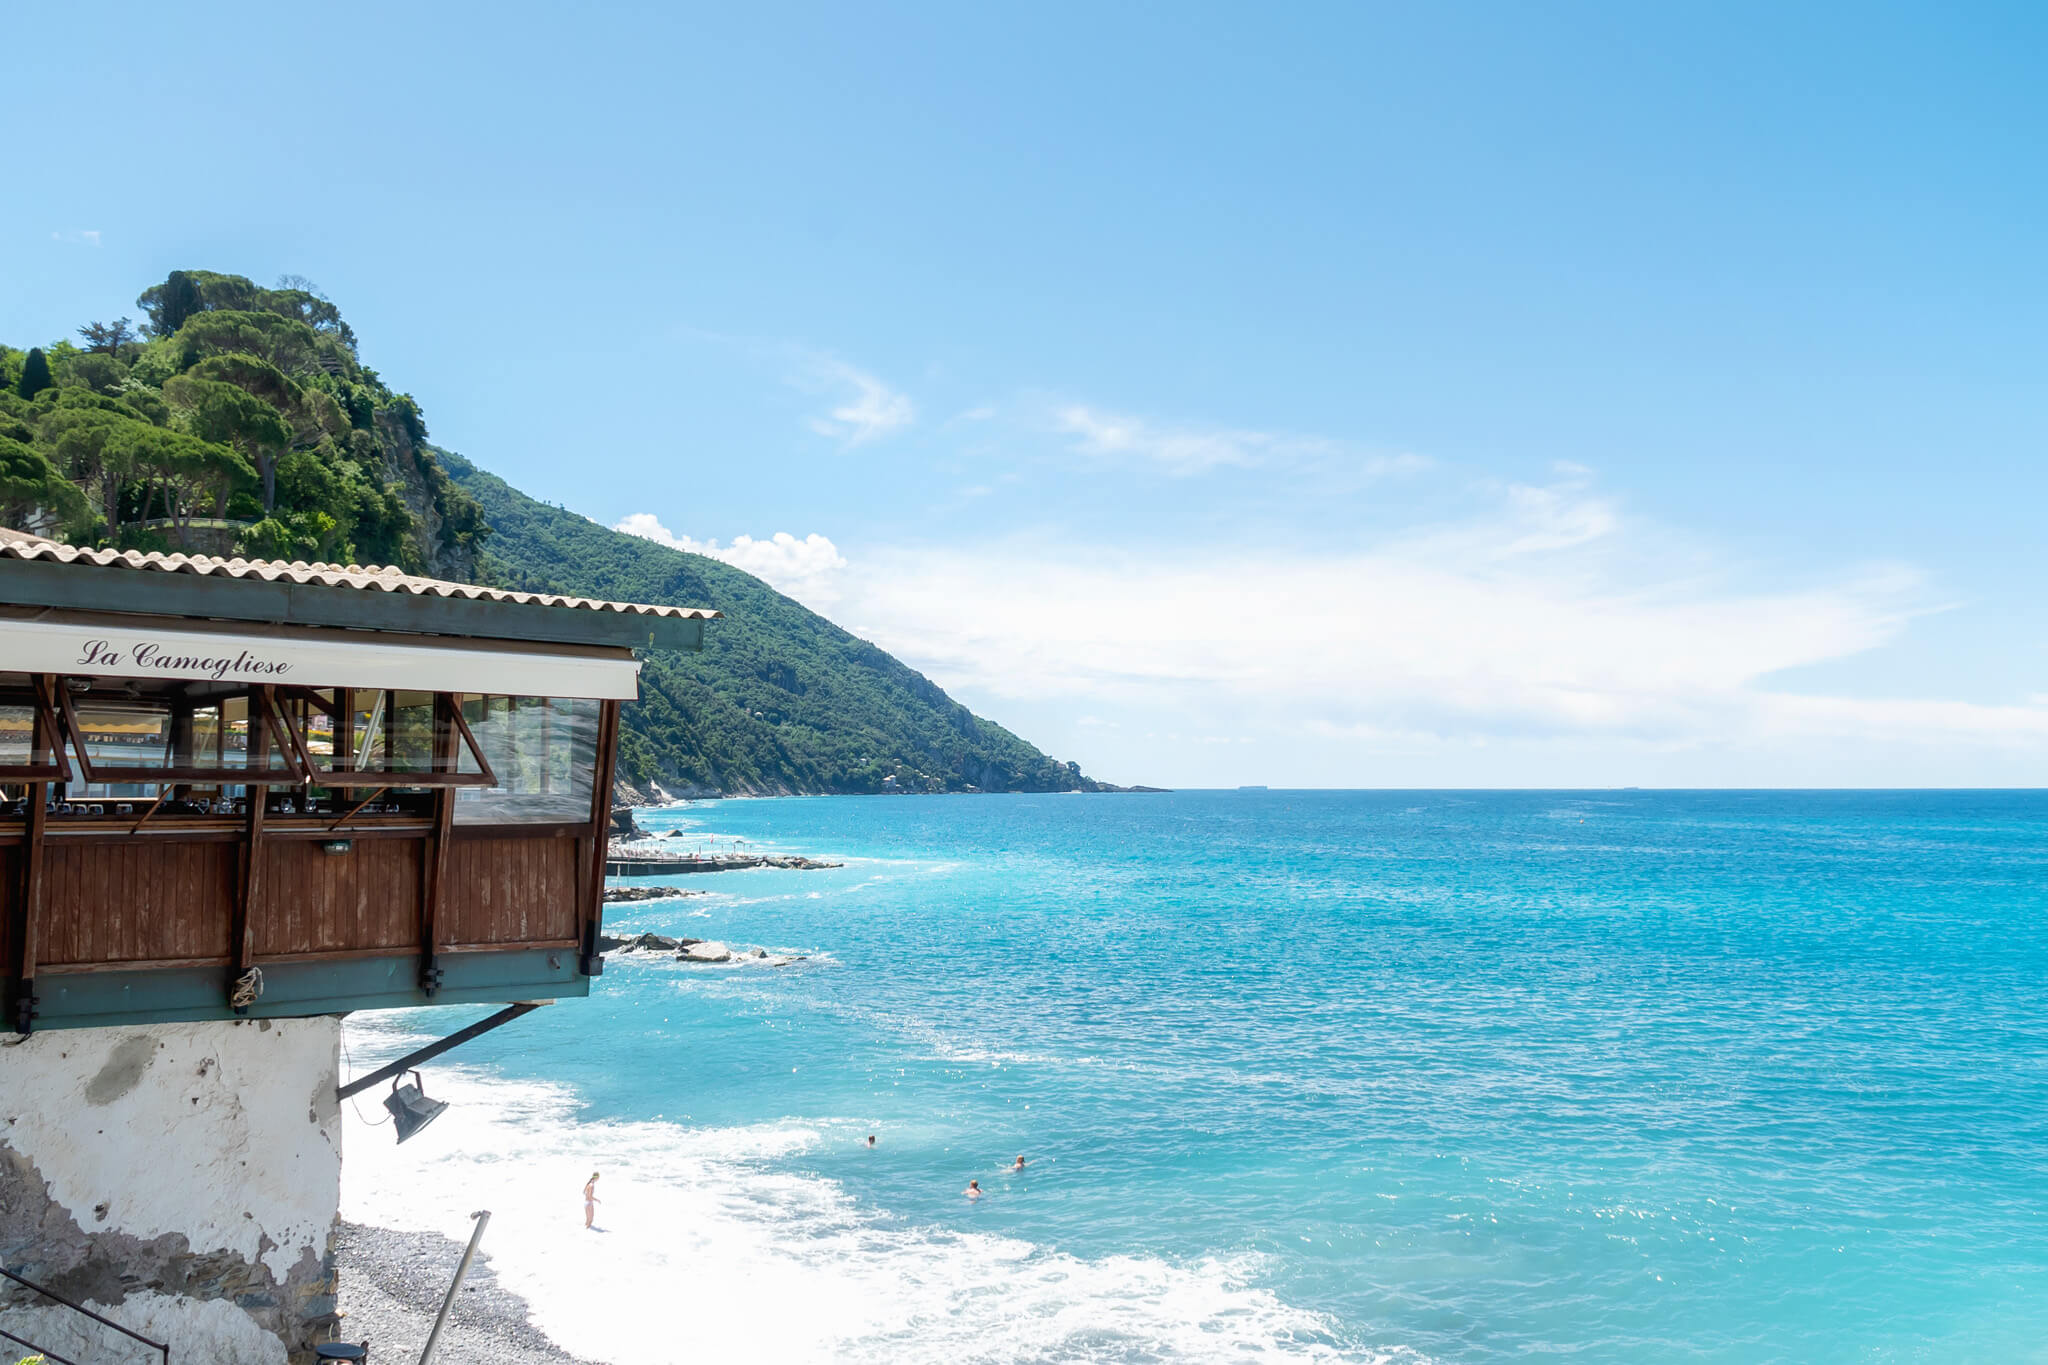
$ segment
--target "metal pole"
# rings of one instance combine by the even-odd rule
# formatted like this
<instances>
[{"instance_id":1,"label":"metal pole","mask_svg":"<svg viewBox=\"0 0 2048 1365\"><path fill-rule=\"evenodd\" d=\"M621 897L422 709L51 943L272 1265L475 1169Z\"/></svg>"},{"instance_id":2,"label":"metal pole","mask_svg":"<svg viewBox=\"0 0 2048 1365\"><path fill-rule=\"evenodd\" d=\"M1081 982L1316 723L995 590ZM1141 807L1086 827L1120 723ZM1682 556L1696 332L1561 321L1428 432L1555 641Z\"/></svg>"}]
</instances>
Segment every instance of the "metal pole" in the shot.
<instances>
[{"instance_id":1,"label":"metal pole","mask_svg":"<svg viewBox=\"0 0 2048 1365\"><path fill-rule=\"evenodd\" d=\"M446 1320L471 1264L482 1236L491 1216L488 1209L471 1214L477 1221L470 1240L462 1256L417 1365L428 1365L434 1354Z\"/></svg>"}]
</instances>

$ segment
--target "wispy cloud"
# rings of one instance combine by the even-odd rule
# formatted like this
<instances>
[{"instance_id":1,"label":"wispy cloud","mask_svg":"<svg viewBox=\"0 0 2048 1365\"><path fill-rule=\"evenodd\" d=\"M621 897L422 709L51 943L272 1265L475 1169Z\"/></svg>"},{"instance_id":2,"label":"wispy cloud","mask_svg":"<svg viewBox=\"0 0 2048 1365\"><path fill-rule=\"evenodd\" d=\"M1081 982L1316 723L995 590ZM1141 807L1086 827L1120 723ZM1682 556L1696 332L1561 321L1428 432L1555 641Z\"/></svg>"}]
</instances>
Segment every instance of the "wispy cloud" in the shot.
<instances>
[{"instance_id":1,"label":"wispy cloud","mask_svg":"<svg viewBox=\"0 0 2048 1365\"><path fill-rule=\"evenodd\" d=\"M775 588L815 605L827 604L835 597L830 580L848 564L830 538L814 533L800 539L788 532L778 532L761 541L743 533L724 546L715 539L702 541L672 532L652 513L630 514L611 528L676 549L715 558L755 575Z\"/></svg>"},{"instance_id":2,"label":"wispy cloud","mask_svg":"<svg viewBox=\"0 0 2048 1365\"><path fill-rule=\"evenodd\" d=\"M824 416L814 417L809 424L819 434L843 441L850 447L864 444L913 423L916 409L910 399L872 375L836 359L819 357L812 362L809 383L814 386L839 388L846 396Z\"/></svg>"},{"instance_id":3,"label":"wispy cloud","mask_svg":"<svg viewBox=\"0 0 2048 1365\"><path fill-rule=\"evenodd\" d=\"M1735 569L1672 559L1661 529L1640 523L1577 476L1557 485L1488 487L1461 521L1418 527L1363 549L1306 545L1139 552L1048 541L880 554L850 569L840 619L949 685L989 698L1086 704L1091 721L1108 705L1203 716L1217 733L1243 733L1238 716L1301 736L1413 745L1602 740L1649 751L1730 746L1762 753L1781 743L1835 743L1839 751L1921 744L2048 746L2048 706L1818 695L1779 690L1776 674L1854 656L1897 640L1915 618L1940 608L1916 572L1895 567L1859 568L1798 586L1739 586Z\"/></svg>"},{"instance_id":4,"label":"wispy cloud","mask_svg":"<svg viewBox=\"0 0 2048 1365\"><path fill-rule=\"evenodd\" d=\"M97 248L101 246L101 231L96 229L55 230L50 234L52 240L64 243L80 244Z\"/></svg>"},{"instance_id":5,"label":"wispy cloud","mask_svg":"<svg viewBox=\"0 0 2048 1365\"><path fill-rule=\"evenodd\" d=\"M1313 459L1334 459L1351 454L1343 444L1319 437L1213 426L1168 425L1079 404L1058 406L1052 416L1054 430L1072 438L1072 449L1091 456L1149 462L1176 476L1196 475L1223 467L1254 467ZM1430 461L1417 454L1362 455L1353 462L1366 472L1378 475L1411 472L1429 467Z\"/></svg>"}]
</instances>

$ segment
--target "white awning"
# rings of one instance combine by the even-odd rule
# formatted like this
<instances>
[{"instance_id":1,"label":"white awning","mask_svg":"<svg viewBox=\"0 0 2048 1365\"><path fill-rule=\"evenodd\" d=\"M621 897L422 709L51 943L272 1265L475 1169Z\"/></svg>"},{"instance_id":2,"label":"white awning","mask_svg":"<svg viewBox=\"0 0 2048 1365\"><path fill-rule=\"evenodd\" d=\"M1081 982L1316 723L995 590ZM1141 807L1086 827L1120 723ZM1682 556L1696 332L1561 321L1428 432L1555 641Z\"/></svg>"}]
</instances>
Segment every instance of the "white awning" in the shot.
<instances>
[{"instance_id":1,"label":"white awning","mask_svg":"<svg viewBox=\"0 0 2048 1365\"><path fill-rule=\"evenodd\" d=\"M620 653L591 654L390 642L391 637L374 633L291 631L264 632L158 629L154 624L0 619L0 671L113 677L170 679L531 696L634 700L640 663Z\"/></svg>"}]
</instances>

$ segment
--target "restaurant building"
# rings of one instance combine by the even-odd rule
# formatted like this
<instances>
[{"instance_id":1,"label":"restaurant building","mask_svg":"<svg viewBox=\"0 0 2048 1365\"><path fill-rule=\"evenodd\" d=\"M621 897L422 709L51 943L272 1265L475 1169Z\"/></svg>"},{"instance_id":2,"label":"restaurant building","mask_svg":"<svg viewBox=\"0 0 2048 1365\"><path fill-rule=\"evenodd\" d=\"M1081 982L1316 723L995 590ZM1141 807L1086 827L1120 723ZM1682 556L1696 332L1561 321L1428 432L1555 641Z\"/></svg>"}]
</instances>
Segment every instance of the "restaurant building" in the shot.
<instances>
[{"instance_id":1,"label":"restaurant building","mask_svg":"<svg viewBox=\"0 0 2048 1365\"><path fill-rule=\"evenodd\" d=\"M598 972L604 862L620 705L636 696L639 649L700 649L712 611L523 593L424 579L389 570L88 550L0 529L0 1268L133 1325L147 1321L178 1360L300 1360L333 1326L332 1232L340 1192L339 1017L353 1010L556 1001L585 995ZM19 1287L0 1291L0 1332L56 1331L66 1311Z\"/></svg>"}]
</instances>

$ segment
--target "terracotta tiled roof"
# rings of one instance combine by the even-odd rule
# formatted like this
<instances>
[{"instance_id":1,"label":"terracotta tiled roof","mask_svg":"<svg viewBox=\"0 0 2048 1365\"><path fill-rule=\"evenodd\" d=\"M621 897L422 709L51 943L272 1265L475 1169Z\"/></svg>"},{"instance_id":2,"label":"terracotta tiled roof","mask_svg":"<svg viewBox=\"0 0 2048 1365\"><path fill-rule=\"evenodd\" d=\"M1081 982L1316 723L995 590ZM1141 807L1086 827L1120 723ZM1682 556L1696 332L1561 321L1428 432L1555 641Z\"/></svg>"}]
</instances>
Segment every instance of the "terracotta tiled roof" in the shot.
<instances>
[{"instance_id":1,"label":"terracotta tiled roof","mask_svg":"<svg viewBox=\"0 0 2048 1365\"><path fill-rule=\"evenodd\" d=\"M505 590L411 575L393 567L218 558L213 556L88 549L15 530L0 527L0 559L39 560L100 567L284 582L409 594L688 619L712 619L722 615L714 609L614 602L588 598Z\"/></svg>"}]
</instances>

